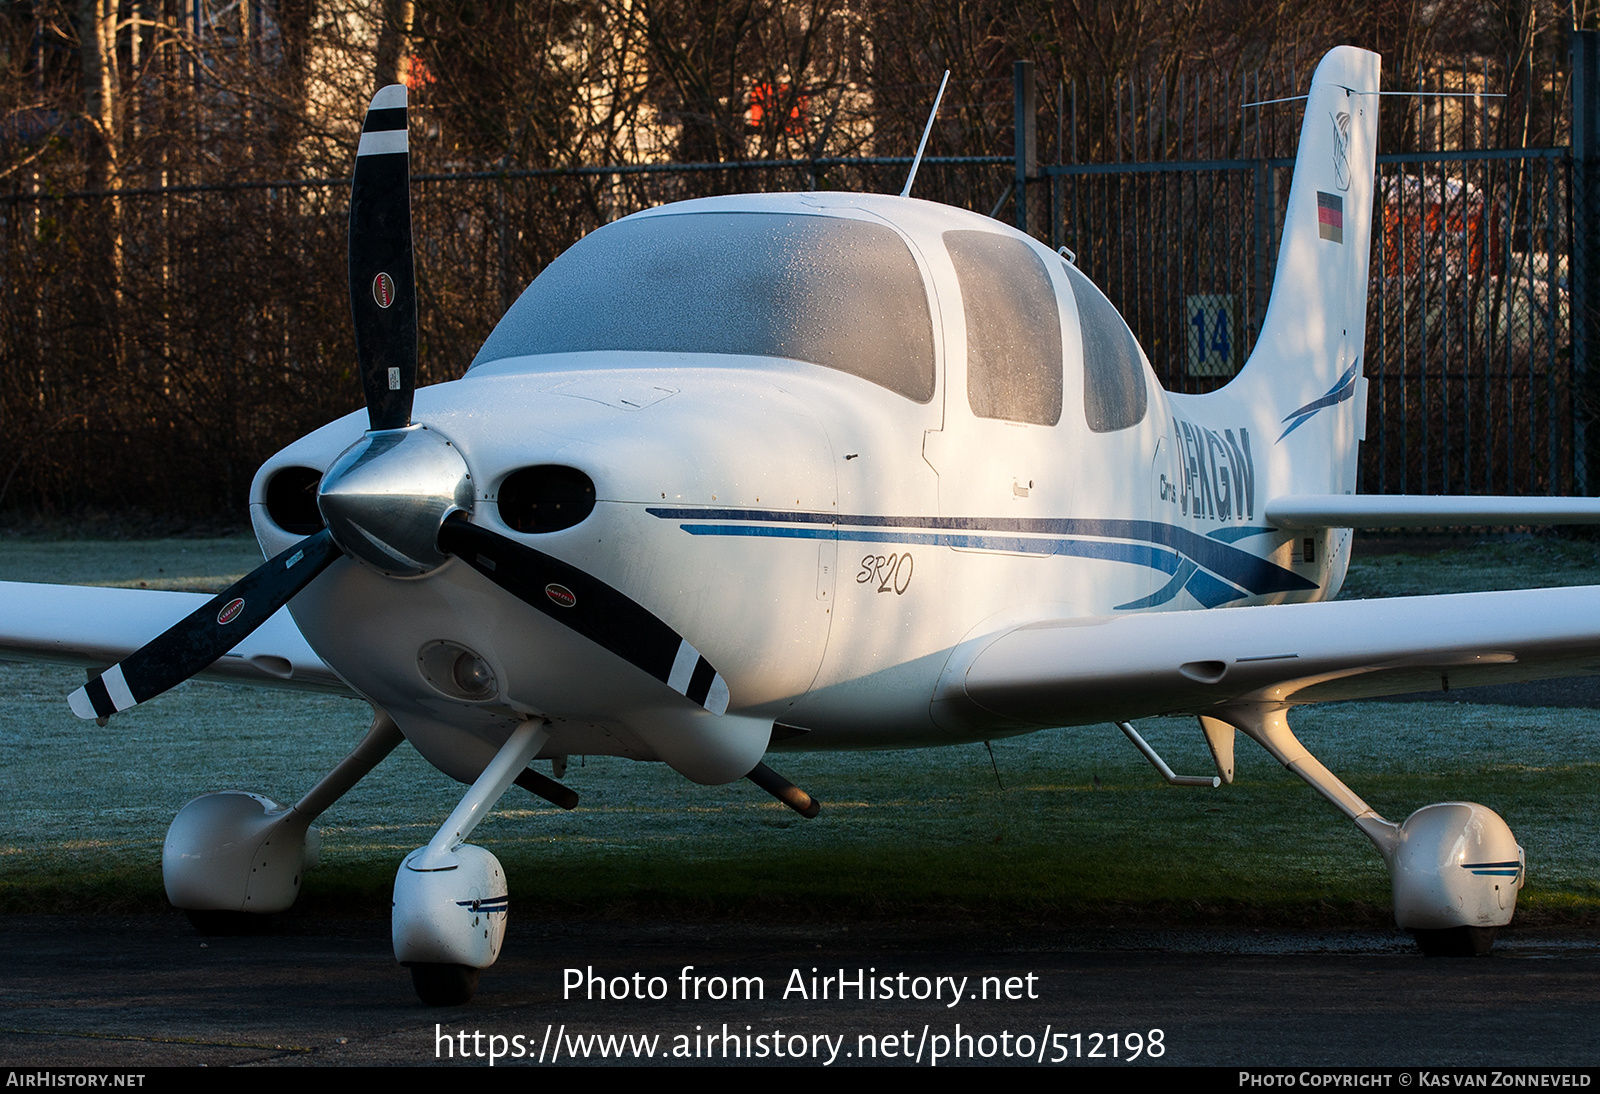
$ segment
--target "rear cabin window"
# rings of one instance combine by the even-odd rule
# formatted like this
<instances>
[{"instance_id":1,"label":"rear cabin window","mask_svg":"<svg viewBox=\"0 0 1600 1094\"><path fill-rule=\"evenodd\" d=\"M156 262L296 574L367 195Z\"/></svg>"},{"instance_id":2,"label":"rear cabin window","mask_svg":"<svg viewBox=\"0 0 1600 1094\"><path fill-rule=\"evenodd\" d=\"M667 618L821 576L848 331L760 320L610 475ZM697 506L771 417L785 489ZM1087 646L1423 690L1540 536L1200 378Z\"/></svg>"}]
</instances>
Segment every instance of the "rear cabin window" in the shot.
<instances>
[{"instance_id":1,"label":"rear cabin window","mask_svg":"<svg viewBox=\"0 0 1600 1094\"><path fill-rule=\"evenodd\" d=\"M592 350L625 350L771 356L795 359L853 374L918 402L930 401L935 387L934 333L926 287L907 244L891 228L866 221L794 214L709 212L654 216L615 222L586 236L547 267L505 315L475 357L474 364L510 357Z\"/></svg>"},{"instance_id":2,"label":"rear cabin window","mask_svg":"<svg viewBox=\"0 0 1600 1094\"><path fill-rule=\"evenodd\" d=\"M959 279L967 332L967 391L970 408L976 416L1051 426L1059 422L1062 402L1062 336L1057 299L1044 262L1025 242L992 232L966 230L945 232L943 238Z\"/></svg>"},{"instance_id":3,"label":"rear cabin window","mask_svg":"<svg viewBox=\"0 0 1600 1094\"><path fill-rule=\"evenodd\" d=\"M1098 289L1070 263L1063 263L1077 303L1083 350L1085 415L1090 429L1098 433L1114 432L1138 424L1146 415L1148 400L1145 372L1138 346L1122 317Z\"/></svg>"}]
</instances>

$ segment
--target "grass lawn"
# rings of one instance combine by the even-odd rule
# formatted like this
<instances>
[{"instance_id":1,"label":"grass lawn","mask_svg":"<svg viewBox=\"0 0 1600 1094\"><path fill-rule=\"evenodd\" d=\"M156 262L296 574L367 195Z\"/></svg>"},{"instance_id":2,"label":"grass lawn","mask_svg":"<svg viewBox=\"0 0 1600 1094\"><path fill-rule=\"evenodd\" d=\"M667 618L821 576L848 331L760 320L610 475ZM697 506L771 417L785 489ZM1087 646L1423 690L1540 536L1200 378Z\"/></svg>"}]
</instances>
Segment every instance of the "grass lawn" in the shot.
<instances>
[{"instance_id":1,"label":"grass lawn","mask_svg":"<svg viewBox=\"0 0 1600 1094\"><path fill-rule=\"evenodd\" d=\"M1236 784L1216 790L1166 787L1113 726L1047 732L994 742L994 763L982 745L916 752L781 756L776 766L826 803L821 817L805 822L746 783L711 789L694 786L661 765L575 756L564 781L583 795L578 810L564 813L513 789L474 836L504 862L522 915L838 918L951 916L1028 922L1260 923L1325 926L1390 924L1388 879L1378 855L1348 822L1241 736ZM360 702L191 683L100 728L72 717L62 697L82 681L72 670L4 664L0 666L0 793L8 807L0 836L0 911L131 911L164 908L158 860L167 823L184 802L203 791L238 787L292 800L332 766L364 731L369 713ZM1527 850L1531 878L1519 904L1519 922L1593 922L1600 907L1600 836L1592 823L1600 715L1593 711L1431 703L1364 702L1306 708L1293 719L1302 741L1391 820L1433 800L1479 800L1502 812ZM323 863L307 875L301 912L383 915L399 858L428 839L462 791L404 746L323 818ZM1479 543L1409 539L1353 563L1348 590L1366 596L1600 582L1600 547L1587 541L1505 537ZM249 538L102 542L0 538L0 579L218 589L260 560ZM1209 759L1192 719L1153 719L1139 727L1180 773L1209 774Z\"/></svg>"}]
</instances>

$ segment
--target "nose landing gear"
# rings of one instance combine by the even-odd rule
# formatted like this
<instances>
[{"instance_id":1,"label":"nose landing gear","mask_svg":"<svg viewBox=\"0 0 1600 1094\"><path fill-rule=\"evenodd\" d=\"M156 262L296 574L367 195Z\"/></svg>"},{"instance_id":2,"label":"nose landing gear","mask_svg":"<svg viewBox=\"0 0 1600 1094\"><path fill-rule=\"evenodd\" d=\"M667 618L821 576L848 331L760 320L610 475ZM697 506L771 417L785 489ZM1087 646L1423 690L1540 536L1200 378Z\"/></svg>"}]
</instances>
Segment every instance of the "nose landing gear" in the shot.
<instances>
[{"instance_id":1,"label":"nose landing gear","mask_svg":"<svg viewBox=\"0 0 1600 1094\"><path fill-rule=\"evenodd\" d=\"M396 960L412 970L413 983L420 999L429 1006L459 1005L469 1001L476 989L480 972L497 960L504 938L509 898L504 872L495 856L486 849L463 842L550 738L544 723L530 720L515 729L428 844L408 855L397 872L393 898L392 939Z\"/></svg>"}]
</instances>

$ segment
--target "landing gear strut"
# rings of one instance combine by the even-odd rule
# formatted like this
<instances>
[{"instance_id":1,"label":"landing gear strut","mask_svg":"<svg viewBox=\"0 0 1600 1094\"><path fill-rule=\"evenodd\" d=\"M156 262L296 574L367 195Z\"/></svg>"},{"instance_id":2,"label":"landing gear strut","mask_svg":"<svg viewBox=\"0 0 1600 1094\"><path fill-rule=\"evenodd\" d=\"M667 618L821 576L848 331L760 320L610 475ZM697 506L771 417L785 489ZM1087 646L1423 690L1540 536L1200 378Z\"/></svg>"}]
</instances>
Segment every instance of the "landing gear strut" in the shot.
<instances>
[{"instance_id":1,"label":"landing gear strut","mask_svg":"<svg viewBox=\"0 0 1600 1094\"><path fill-rule=\"evenodd\" d=\"M1244 732L1346 814L1376 846L1390 871L1397 926L1413 934L1424 953L1431 955L1479 955L1489 952L1497 930L1512 920L1518 891L1525 880L1525 855L1502 818L1482 804L1464 802L1437 803L1420 808L1399 825L1387 821L1310 754L1289 729L1284 706L1240 704L1211 712L1200 720L1210 740L1222 725Z\"/></svg>"},{"instance_id":2,"label":"landing gear strut","mask_svg":"<svg viewBox=\"0 0 1600 1094\"><path fill-rule=\"evenodd\" d=\"M377 765L404 739L399 729L385 713L377 712L368 732L349 755L291 808L260 795L233 790L202 795L186 804L171 823L163 846L163 879L169 902L186 913L198 929L207 934L246 934L258 929L260 916L288 910L297 897L304 871L316 863L321 839L311 823Z\"/></svg>"},{"instance_id":3,"label":"landing gear strut","mask_svg":"<svg viewBox=\"0 0 1600 1094\"><path fill-rule=\"evenodd\" d=\"M549 734L543 723L529 720L515 729L428 844L408 855L397 872L393 898L392 938L396 960L412 969L413 982L420 999L429 1006L458 1005L469 1001L476 989L480 971L492 965L498 957L504 937L509 897L504 873L493 853L464 841L548 740Z\"/></svg>"}]
</instances>

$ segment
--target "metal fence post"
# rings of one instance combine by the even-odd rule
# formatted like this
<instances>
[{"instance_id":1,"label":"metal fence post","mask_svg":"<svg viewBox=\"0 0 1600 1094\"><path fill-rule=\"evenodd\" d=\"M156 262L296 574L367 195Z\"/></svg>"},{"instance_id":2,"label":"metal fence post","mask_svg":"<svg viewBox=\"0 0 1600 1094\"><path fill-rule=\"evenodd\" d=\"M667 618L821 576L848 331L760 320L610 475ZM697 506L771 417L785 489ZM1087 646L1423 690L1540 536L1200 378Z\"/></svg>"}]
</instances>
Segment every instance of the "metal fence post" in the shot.
<instances>
[{"instance_id":1,"label":"metal fence post","mask_svg":"<svg viewBox=\"0 0 1600 1094\"><path fill-rule=\"evenodd\" d=\"M1037 141L1037 96L1032 61L1019 60L1014 63L1014 99L1015 167L1014 198L1016 228L1028 232L1026 183L1038 173Z\"/></svg>"},{"instance_id":2,"label":"metal fence post","mask_svg":"<svg viewBox=\"0 0 1600 1094\"><path fill-rule=\"evenodd\" d=\"M1063 212L1065 179L1058 173L1048 175L1048 186L1051 224L1050 243L1052 249L1058 249L1065 244L1064 235ZM1065 82L1058 82L1057 95L1057 128L1055 148L1055 164L1058 168L1063 163L1063 152L1066 104Z\"/></svg>"},{"instance_id":3,"label":"metal fence post","mask_svg":"<svg viewBox=\"0 0 1600 1094\"><path fill-rule=\"evenodd\" d=\"M1262 328L1271 287L1267 279L1267 268L1270 225L1268 221L1267 198L1268 173L1272 170L1264 158L1258 158L1253 168L1254 210L1253 234L1254 238L1255 278L1254 292L1250 295L1251 313L1252 346L1259 336Z\"/></svg>"},{"instance_id":4,"label":"metal fence post","mask_svg":"<svg viewBox=\"0 0 1600 1094\"><path fill-rule=\"evenodd\" d=\"M1572 325L1572 348L1573 490L1580 495L1591 494L1590 473L1593 461L1587 429L1594 404L1590 385L1597 374L1595 356L1600 346L1600 324L1594 297L1596 280L1600 275L1600 232L1596 231L1595 218L1600 215L1600 31L1573 31L1570 46L1572 127L1570 205L1569 312Z\"/></svg>"}]
</instances>

